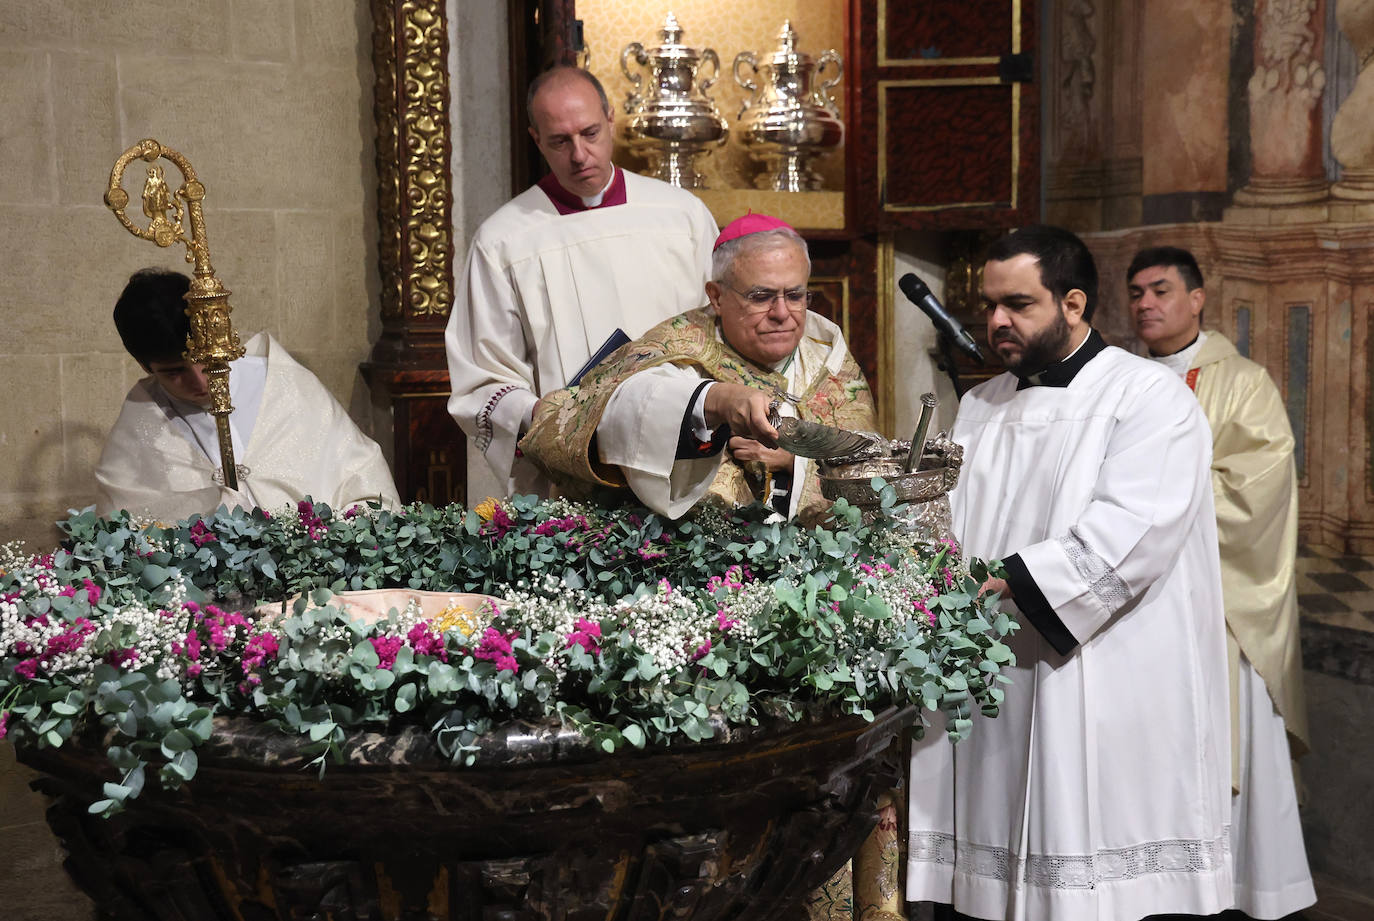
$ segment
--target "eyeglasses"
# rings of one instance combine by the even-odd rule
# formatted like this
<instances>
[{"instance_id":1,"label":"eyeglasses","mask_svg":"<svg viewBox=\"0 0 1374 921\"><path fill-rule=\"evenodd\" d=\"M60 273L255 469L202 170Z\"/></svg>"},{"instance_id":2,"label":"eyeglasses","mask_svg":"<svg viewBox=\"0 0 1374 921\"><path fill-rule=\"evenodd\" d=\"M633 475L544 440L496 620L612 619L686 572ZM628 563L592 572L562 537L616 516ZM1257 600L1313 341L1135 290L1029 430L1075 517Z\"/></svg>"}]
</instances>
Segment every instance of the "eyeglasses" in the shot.
<instances>
[{"instance_id":1,"label":"eyeglasses","mask_svg":"<svg viewBox=\"0 0 1374 921\"><path fill-rule=\"evenodd\" d=\"M809 308L813 298L813 293L805 288L794 288L783 290L756 287L743 292L726 284L726 287L746 301L745 314L752 314L767 312L780 297L784 300L789 310L797 311Z\"/></svg>"}]
</instances>

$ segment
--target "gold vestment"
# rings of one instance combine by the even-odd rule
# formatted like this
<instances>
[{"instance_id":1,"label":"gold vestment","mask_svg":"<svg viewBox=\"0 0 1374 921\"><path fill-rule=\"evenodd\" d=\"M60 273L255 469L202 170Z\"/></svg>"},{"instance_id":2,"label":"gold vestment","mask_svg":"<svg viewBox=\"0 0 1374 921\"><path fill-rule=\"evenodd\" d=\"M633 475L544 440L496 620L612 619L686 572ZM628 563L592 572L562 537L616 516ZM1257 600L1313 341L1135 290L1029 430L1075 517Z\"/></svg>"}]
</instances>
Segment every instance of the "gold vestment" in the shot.
<instances>
[{"instance_id":1,"label":"gold vestment","mask_svg":"<svg viewBox=\"0 0 1374 921\"><path fill-rule=\"evenodd\" d=\"M1263 367L1239 354L1233 344L1218 332L1209 332L1190 367L1198 369L1193 389L1213 431L1212 477L1217 519L1231 686L1233 786L1238 782L1237 690L1239 655L1242 651L1263 680L1286 729L1294 759L1308 751L1309 740L1302 677L1295 578L1298 511L1293 435L1280 392Z\"/></svg>"}]
</instances>

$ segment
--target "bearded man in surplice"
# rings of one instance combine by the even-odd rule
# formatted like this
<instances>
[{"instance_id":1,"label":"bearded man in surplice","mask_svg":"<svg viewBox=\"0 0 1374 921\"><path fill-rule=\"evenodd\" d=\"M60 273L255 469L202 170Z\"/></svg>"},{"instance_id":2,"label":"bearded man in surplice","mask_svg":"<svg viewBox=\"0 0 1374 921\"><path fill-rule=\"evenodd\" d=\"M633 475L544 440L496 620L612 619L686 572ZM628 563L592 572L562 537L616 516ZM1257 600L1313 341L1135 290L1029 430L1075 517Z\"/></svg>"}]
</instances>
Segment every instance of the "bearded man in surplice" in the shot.
<instances>
[{"instance_id":1,"label":"bearded man in surplice","mask_svg":"<svg viewBox=\"0 0 1374 921\"><path fill-rule=\"evenodd\" d=\"M1211 438L1205 418L1180 378L1154 363L1108 345L1091 326L1098 276L1090 253L1079 238L1055 227L1022 228L992 245L984 269L983 294L990 344L1008 370L963 396L952 435L966 450L960 482L951 495L954 530L968 556L1003 560L1007 578L987 582L1023 625L1010 641L1017 662L998 718L975 717L972 734L956 747L935 726L912 749L907 898L946 903L973 918L1069 921L1134 921L1154 913L1214 914L1232 903L1232 868L1227 843L1230 801L1225 634L1209 465Z\"/></svg>"}]
</instances>

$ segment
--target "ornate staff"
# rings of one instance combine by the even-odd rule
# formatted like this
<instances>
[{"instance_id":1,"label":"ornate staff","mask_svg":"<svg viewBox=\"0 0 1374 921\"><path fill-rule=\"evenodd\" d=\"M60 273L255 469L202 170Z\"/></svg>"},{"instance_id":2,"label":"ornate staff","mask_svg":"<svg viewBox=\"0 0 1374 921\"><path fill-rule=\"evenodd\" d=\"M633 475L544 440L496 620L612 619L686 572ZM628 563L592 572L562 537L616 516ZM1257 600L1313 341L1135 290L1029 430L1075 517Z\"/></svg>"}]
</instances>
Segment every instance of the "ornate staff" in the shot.
<instances>
[{"instance_id":1,"label":"ornate staff","mask_svg":"<svg viewBox=\"0 0 1374 921\"><path fill-rule=\"evenodd\" d=\"M243 356L245 351L230 321L229 291L218 280L211 265L201 205L206 190L185 156L151 139L144 139L124 152L113 166L104 200L121 224L136 237L149 240L164 248L181 241L186 247L186 262L195 262L194 277L185 298L191 329L184 356L187 361L203 365L211 398L211 413L215 415L224 484L231 489L237 489L238 479L229 424L232 409L229 386L229 362ZM142 194L142 208L150 223L146 229L135 226L124 213L130 197L122 188L122 178L127 165L140 158L150 163ZM179 169L185 182L173 194L166 185L162 167L154 162L162 157L170 161ZM183 213L189 218L191 235L188 240L183 226Z\"/></svg>"}]
</instances>

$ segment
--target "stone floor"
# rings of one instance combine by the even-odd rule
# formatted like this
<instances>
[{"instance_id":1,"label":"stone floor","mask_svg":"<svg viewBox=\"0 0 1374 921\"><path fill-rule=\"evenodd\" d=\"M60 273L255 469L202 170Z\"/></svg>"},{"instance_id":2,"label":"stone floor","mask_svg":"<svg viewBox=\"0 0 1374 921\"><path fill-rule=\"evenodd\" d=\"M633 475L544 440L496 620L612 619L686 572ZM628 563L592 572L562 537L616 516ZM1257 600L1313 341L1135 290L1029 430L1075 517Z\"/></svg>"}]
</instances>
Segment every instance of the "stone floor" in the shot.
<instances>
[{"instance_id":1,"label":"stone floor","mask_svg":"<svg viewBox=\"0 0 1374 921\"><path fill-rule=\"evenodd\" d=\"M1374 633L1374 559L1340 554L1323 548L1303 546L1299 550L1297 565L1297 586L1299 606L1304 624L1315 623ZM1374 662L1369 662L1369 667L1374 670Z\"/></svg>"},{"instance_id":2,"label":"stone floor","mask_svg":"<svg viewBox=\"0 0 1374 921\"><path fill-rule=\"evenodd\" d=\"M1374 788L1374 684L1374 558L1352 556L1317 547L1301 547L1298 555L1297 586L1301 622L1304 674L1313 751L1301 761L1301 777L1306 799L1302 809L1305 841L1318 890L1318 904L1302 913L1303 921L1374 921L1374 805L1368 792Z\"/></svg>"}]
</instances>

